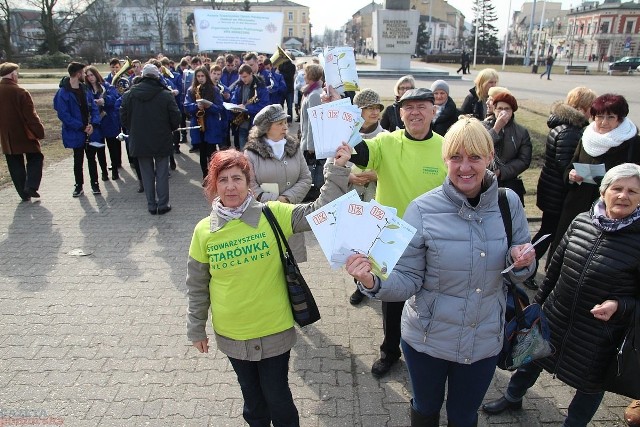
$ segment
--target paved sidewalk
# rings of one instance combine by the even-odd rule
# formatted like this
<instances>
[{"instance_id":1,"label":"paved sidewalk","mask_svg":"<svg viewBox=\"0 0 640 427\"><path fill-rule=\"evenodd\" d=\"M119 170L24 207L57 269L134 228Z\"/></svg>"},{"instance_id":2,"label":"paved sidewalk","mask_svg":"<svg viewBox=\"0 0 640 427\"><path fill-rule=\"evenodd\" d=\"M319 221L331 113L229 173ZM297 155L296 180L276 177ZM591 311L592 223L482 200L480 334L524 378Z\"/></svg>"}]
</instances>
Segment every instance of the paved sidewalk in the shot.
<instances>
[{"instance_id":1,"label":"paved sidewalk","mask_svg":"<svg viewBox=\"0 0 640 427\"><path fill-rule=\"evenodd\" d=\"M187 253L193 226L210 211L202 193L197 156L185 153L177 156L178 169L170 177L172 211L164 216L148 215L144 195L136 193L137 181L127 164L120 181L101 182L102 195L87 194L77 199L70 197L73 189L72 159L47 167L40 192L42 201L22 203L12 187L0 191L0 422L11 426L5 417L13 415L20 424L80 426L242 426L242 398L227 357L214 350L207 355L198 354L186 339L184 282ZM330 270L312 234L308 236L310 260L301 267L319 303L323 319L301 332L291 360L290 381L303 426L408 426L409 384L404 364L395 367L389 376L379 382L368 373L382 338L379 302L368 301L357 307L350 306L347 299L354 285L344 272ZM527 397L522 411L489 418L481 414L479 425L559 426L573 391L545 374ZM608 394L591 426L619 426L627 399ZM499 371L486 399L496 398L507 382L508 375Z\"/></svg>"}]
</instances>

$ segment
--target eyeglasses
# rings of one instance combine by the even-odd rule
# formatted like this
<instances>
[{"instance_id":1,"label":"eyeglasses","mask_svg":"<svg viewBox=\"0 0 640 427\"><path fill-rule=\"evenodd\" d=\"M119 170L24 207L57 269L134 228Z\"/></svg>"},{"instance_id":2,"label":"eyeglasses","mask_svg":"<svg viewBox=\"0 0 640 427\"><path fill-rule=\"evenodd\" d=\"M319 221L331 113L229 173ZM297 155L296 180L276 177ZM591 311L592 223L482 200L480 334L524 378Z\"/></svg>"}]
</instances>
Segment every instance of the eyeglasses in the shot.
<instances>
[{"instance_id":1,"label":"eyeglasses","mask_svg":"<svg viewBox=\"0 0 640 427\"><path fill-rule=\"evenodd\" d=\"M398 87L398 90L401 91L405 91L413 89L413 87L409 86L402 86Z\"/></svg>"},{"instance_id":2,"label":"eyeglasses","mask_svg":"<svg viewBox=\"0 0 640 427\"><path fill-rule=\"evenodd\" d=\"M595 120L600 122L609 121L617 121L618 117L617 115L596 115L595 118Z\"/></svg>"},{"instance_id":3,"label":"eyeglasses","mask_svg":"<svg viewBox=\"0 0 640 427\"><path fill-rule=\"evenodd\" d=\"M495 108L496 111L512 111L512 109L508 107L498 107L500 108Z\"/></svg>"}]
</instances>

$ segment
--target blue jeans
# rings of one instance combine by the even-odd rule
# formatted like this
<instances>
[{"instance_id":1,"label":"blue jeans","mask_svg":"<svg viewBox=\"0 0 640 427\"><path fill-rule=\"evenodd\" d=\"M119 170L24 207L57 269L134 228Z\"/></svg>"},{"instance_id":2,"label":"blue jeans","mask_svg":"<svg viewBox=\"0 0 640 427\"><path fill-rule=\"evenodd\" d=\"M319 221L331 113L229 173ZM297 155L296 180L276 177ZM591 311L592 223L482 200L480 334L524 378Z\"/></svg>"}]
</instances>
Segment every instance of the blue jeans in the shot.
<instances>
[{"instance_id":1,"label":"blue jeans","mask_svg":"<svg viewBox=\"0 0 640 427\"><path fill-rule=\"evenodd\" d=\"M448 386L447 403L447 415L449 423L458 427L469 427L477 425L478 416L477 412L482 402L493 377L496 368L497 356L490 357L467 365L436 358L417 351L401 339L401 345L407 366L413 390L413 409L427 417L440 412L444 400L445 382Z\"/></svg>"},{"instance_id":2,"label":"blue jeans","mask_svg":"<svg viewBox=\"0 0 640 427\"><path fill-rule=\"evenodd\" d=\"M274 427L299 427L299 421L298 412L294 403L288 382L288 367L290 355L290 350L281 355L257 361L248 361L229 358L233 368L237 375L244 400L243 417L250 427L269 427L272 422Z\"/></svg>"},{"instance_id":3,"label":"blue jeans","mask_svg":"<svg viewBox=\"0 0 640 427\"><path fill-rule=\"evenodd\" d=\"M243 151L248 138L249 131L249 127L245 128L240 127L239 129L238 127L239 145L239 151Z\"/></svg>"},{"instance_id":4,"label":"blue jeans","mask_svg":"<svg viewBox=\"0 0 640 427\"><path fill-rule=\"evenodd\" d=\"M563 424L563 427L584 427L589 423L597 410L604 396L604 392L592 393L585 393L577 389L568 409L568 414ZM504 396L507 401L516 402L521 400L529 388L533 386L542 371L543 368L534 363L529 363L516 371L511 378Z\"/></svg>"}]
</instances>

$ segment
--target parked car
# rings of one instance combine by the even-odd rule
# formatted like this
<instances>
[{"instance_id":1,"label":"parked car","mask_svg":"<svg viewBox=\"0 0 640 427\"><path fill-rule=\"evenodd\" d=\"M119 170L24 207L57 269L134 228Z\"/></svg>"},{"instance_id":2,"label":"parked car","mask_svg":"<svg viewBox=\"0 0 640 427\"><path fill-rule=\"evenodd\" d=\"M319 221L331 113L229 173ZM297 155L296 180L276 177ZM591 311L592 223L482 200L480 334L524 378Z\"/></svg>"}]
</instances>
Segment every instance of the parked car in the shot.
<instances>
[{"instance_id":1,"label":"parked car","mask_svg":"<svg viewBox=\"0 0 640 427\"><path fill-rule=\"evenodd\" d=\"M630 72L637 69L638 66L640 66L640 57L624 57L616 61L609 63L609 72L613 71L617 71Z\"/></svg>"},{"instance_id":2,"label":"parked car","mask_svg":"<svg viewBox=\"0 0 640 427\"><path fill-rule=\"evenodd\" d=\"M312 54L313 56L317 56L323 53L323 48L321 47L315 47L317 48L313 49Z\"/></svg>"},{"instance_id":3,"label":"parked car","mask_svg":"<svg viewBox=\"0 0 640 427\"><path fill-rule=\"evenodd\" d=\"M293 49L286 49L285 51L287 54L294 55L296 58L301 56L305 56L307 55L303 52L297 49L291 48Z\"/></svg>"}]
</instances>

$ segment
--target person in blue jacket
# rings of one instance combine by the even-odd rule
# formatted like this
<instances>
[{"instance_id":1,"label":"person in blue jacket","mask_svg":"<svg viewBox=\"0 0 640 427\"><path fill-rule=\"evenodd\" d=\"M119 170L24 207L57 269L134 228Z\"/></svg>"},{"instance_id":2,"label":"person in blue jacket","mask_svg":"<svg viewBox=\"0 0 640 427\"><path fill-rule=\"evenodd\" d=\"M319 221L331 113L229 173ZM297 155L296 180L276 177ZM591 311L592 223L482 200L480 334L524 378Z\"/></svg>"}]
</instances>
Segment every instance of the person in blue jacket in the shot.
<instances>
[{"instance_id":1,"label":"person in blue jacket","mask_svg":"<svg viewBox=\"0 0 640 427\"><path fill-rule=\"evenodd\" d=\"M120 126L119 115L115 108L116 101L119 97L117 90L111 85L104 80L98 70L93 66L89 66L85 68L85 80L92 93L101 118L100 128L93 132L91 139L103 146L97 148L97 152L98 162L102 171L102 181L109 181L104 144L106 143L109 149L112 173L112 179L116 180L120 178L118 170L121 166L121 142L116 138L120 131Z\"/></svg>"},{"instance_id":2,"label":"person in blue jacket","mask_svg":"<svg viewBox=\"0 0 640 427\"><path fill-rule=\"evenodd\" d=\"M257 113L269 104L269 95L268 90L261 76L253 74L251 66L247 64L242 64L239 69L239 80L233 91L231 101L234 104L239 105L241 110L246 110L246 112L237 112L232 121L232 125L237 127L239 136L239 148L242 152L248 136L249 130L253 123L253 119Z\"/></svg>"},{"instance_id":3,"label":"person in blue jacket","mask_svg":"<svg viewBox=\"0 0 640 427\"><path fill-rule=\"evenodd\" d=\"M192 85L187 92L184 104L184 108L190 117L190 126L202 126L198 129L190 129L191 142L200 144L200 164L204 180L207 176L209 159L220 148L226 148L225 136L227 116L223 103L222 95L219 89L213 82L205 67L200 67L195 70Z\"/></svg>"},{"instance_id":4,"label":"person in blue jacket","mask_svg":"<svg viewBox=\"0 0 640 427\"><path fill-rule=\"evenodd\" d=\"M84 182L83 169L84 156L86 155L93 194L100 194L96 158L96 148L88 143L91 136L100 125L100 115L90 90L84 85L84 64L77 62L71 62L67 68L69 76L62 79L59 85L59 89L55 95L53 104L62 125L62 140L65 148L73 149L74 155L74 167L75 185L72 197L78 197L82 195Z\"/></svg>"},{"instance_id":5,"label":"person in blue jacket","mask_svg":"<svg viewBox=\"0 0 640 427\"><path fill-rule=\"evenodd\" d=\"M267 75L269 80L265 78L265 82L269 90L270 102L272 104L278 104L283 106L287 91L287 87L283 76L273 68L272 64L269 58L265 58L263 62L264 70L263 75Z\"/></svg>"}]
</instances>

